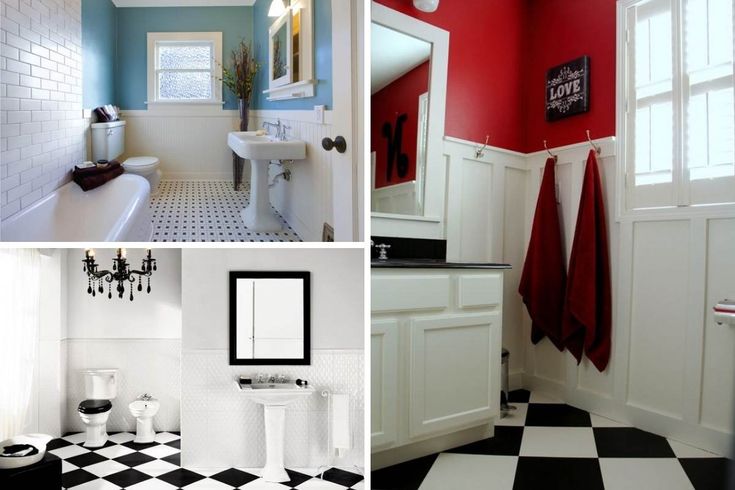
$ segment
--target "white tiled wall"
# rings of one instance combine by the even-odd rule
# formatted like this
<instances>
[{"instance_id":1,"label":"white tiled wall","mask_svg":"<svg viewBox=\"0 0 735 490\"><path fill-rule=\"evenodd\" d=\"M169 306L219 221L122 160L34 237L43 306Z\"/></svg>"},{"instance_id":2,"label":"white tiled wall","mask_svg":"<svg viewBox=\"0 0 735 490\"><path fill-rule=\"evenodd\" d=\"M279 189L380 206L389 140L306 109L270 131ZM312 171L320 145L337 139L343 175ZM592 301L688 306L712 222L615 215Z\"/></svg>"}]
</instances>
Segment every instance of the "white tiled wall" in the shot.
<instances>
[{"instance_id":1,"label":"white tiled wall","mask_svg":"<svg viewBox=\"0 0 735 490\"><path fill-rule=\"evenodd\" d=\"M67 349L67 392L66 408L67 416L64 432L80 432L85 429L77 411L78 404L85 399L82 369L97 368L118 368L118 394L116 399L111 402L113 406L107 424L107 431L135 431L136 423L128 408L128 404L143 393L149 393L160 401L160 410L153 420L155 431L178 431L180 426L181 364L181 341L177 339L111 339L77 340L70 339L65 341Z\"/></svg>"},{"instance_id":2,"label":"white tiled wall","mask_svg":"<svg viewBox=\"0 0 735 490\"><path fill-rule=\"evenodd\" d=\"M305 400L295 402L287 407L285 457L286 466L295 468L316 467L329 464L340 467L364 466L363 436L363 416L364 410L363 365L364 355L362 350L313 350L311 366L229 366L227 350L186 350L182 356L182 464L189 467L204 468L237 467L259 467L265 463L265 438L262 406L246 399L237 389L234 381L238 375L253 375L260 372L270 374L284 374L293 380L300 378L308 380L317 392ZM351 421L354 447L342 458L331 459L328 453L328 400L319 395L323 389L333 393L348 393L351 398Z\"/></svg>"},{"instance_id":3,"label":"white tiled wall","mask_svg":"<svg viewBox=\"0 0 735 490\"><path fill-rule=\"evenodd\" d=\"M0 142L0 217L4 219L50 193L69 179L69 172L75 163L83 160L84 150L82 109L81 52L81 0L2 0L0 8L0 95L2 99L0 119L2 126Z\"/></svg>"}]
</instances>

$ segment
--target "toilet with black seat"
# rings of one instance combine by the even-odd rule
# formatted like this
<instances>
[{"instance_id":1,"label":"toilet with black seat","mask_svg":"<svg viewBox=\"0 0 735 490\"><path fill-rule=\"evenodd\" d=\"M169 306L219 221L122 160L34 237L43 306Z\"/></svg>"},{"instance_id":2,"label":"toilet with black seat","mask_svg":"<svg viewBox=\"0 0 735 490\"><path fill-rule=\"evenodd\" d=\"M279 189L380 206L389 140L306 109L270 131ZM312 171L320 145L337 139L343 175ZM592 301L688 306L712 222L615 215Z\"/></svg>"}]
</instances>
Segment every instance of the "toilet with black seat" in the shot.
<instances>
[{"instance_id":1,"label":"toilet with black seat","mask_svg":"<svg viewBox=\"0 0 735 490\"><path fill-rule=\"evenodd\" d=\"M78 406L79 415L86 428L84 447L99 447L104 446L108 438L106 425L112 406L111 400L115 399L117 394L117 369L92 369L83 371L85 387L85 399Z\"/></svg>"}]
</instances>

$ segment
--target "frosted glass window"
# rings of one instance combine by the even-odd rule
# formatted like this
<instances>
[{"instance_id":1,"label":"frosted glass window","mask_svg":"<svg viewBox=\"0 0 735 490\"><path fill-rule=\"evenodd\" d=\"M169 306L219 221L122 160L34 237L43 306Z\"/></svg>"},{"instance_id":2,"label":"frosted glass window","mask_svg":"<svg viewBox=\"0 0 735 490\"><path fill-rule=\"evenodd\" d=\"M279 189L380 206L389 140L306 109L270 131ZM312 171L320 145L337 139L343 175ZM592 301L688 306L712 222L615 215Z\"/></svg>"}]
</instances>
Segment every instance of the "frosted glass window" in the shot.
<instances>
[{"instance_id":1,"label":"frosted glass window","mask_svg":"<svg viewBox=\"0 0 735 490\"><path fill-rule=\"evenodd\" d=\"M156 75L157 93L157 100L166 101L206 101L214 99L214 47L212 43L206 42L196 42L176 41L174 42L158 42L156 48L156 55L157 71Z\"/></svg>"}]
</instances>

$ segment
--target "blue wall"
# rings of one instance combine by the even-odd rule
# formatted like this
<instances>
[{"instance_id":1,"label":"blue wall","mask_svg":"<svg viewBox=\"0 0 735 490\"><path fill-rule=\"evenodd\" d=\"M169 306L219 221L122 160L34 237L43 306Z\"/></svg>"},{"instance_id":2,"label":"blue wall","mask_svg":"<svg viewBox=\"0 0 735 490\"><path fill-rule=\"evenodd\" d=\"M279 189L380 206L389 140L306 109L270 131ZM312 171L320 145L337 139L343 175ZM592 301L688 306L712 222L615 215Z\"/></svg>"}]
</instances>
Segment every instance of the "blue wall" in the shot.
<instances>
[{"instance_id":1,"label":"blue wall","mask_svg":"<svg viewBox=\"0 0 735 490\"><path fill-rule=\"evenodd\" d=\"M262 68L257 77L256 92L254 96L253 107L259 109L298 110L311 110L316 105L325 105L328 109L332 109L332 49L331 26L331 0L313 0L314 16L314 33L315 77L318 81L315 92L315 97L300 99L280 101L268 101L262 91L268 89L268 30L274 19L267 16L268 9L270 5L270 0L257 0L254 6L254 41Z\"/></svg>"},{"instance_id":2,"label":"blue wall","mask_svg":"<svg viewBox=\"0 0 735 490\"><path fill-rule=\"evenodd\" d=\"M253 7L170 7L168 8L118 8L117 93L117 103L122 109L135 110L145 110L147 97L147 32L223 32L223 55L226 66L231 52L242 38L247 42L253 40ZM224 88L225 109L237 109L237 101L230 92Z\"/></svg>"},{"instance_id":3,"label":"blue wall","mask_svg":"<svg viewBox=\"0 0 735 490\"><path fill-rule=\"evenodd\" d=\"M82 25L83 81L83 108L92 109L102 105L115 103L116 76L115 76L117 9L110 0L82 0Z\"/></svg>"}]
</instances>

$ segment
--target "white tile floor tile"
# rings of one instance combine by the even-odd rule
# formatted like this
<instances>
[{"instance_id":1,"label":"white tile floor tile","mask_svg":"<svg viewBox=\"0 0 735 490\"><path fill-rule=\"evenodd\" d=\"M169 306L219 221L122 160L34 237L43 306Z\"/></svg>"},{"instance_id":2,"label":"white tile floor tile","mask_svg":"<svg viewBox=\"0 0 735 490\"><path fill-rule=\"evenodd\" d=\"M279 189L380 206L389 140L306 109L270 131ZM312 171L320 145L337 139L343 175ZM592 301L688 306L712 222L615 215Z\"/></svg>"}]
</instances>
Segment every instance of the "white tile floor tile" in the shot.
<instances>
[{"instance_id":1,"label":"white tile floor tile","mask_svg":"<svg viewBox=\"0 0 735 490\"><path fill-rule=\"evenodd\" d=\"M694 488L683 469L678 460L669 458L661 459L648 458L644 459L637 459L627 458L623 459L609 458L604 458L599 461L603 480L606 490L631 490L635 489L658 490L693 490Z\"/></svg>"},{"instance_id":2,"label":"white tile floor tile","mask_svg":"<svg viewBox=\"0 0 735 490\"><path fill-rule=\"evenodd\" d=\"M240 487L241 490L284 490L290 488L278 483L266 482L262 480L255 480Z\"/></svg>"},{"instance_id":3,"label":"white tile floor tile","mask_svg":"<svg viewBox=\"0 0 735 490\"><path fill-rule=\"evenodd\" d=\"M432 490L465 489L476 488L477 482L482 481L484 490L505 490L513 487L518 458L511 456L501 456L490 459L481 455L465 455L446 453L441 453L418 490Z\"/></svg>"},{"instance_id":4,"label":"white tile floor tile","mask_svg":"<svg viewBox=\"0 0 735 490\"><path fill-rule=\"evenodd\" d=\"M122 464L111 460L103 461L92 465L86 466L83 469L88 472L93 474L98 477L102 478L111 474L121 472L127 470L128 466Z\"/></svg>"},{"instance_id":5,"label":"white tile floor tile","mask_svg":"<svg viewBox=\"0 0 735 490\"><path fill-rule=\"evenodd\" d=\"M187 489L198 490L230 490L233 488L231 486L218 481L207 478L186 486Z\"/></svg>"},{"instance_id":6,"label":"white tile floor tile","mask_svg":"<svg viewBox=\"0 0 735 490\"><path fill-rule=\"evenodd\" d=\"M722 456L709 452L671 439L667 439L669 444L677 457L680 458L718 458Z\"/></svg>"},{"instance_id":7,"label":"white tile floor tile","mask_svg":"<svg viewBox=\"0 0 735 490\"><path fill-rule=\"evenodd\" d=\"M62 460L62 474L71 471L78 469L78 467L70 463L65 460Z\"/></svg>"},{"instance_id":8,"label":"white tile floor tile","mask_svg":"<svg viewBox=\"0 0 735 490\"><path fill-rule=\"evenodd\" d=\"M119 445L116 445L108 447L95 451L95 452L107 458L112 459L129 454L134 452L134 450L125 446Z\"/></svg>"},{"instance_id":9,"label":"white tile floor tile","mask_svg":"<svg viewBox=\"0 0 735 490\"><path fill-rule=\"evenodd\" d=\"M78 486L74 486L74 490L120 490L120 487L102 479L98 479L90 481Z\"/></svg>"},{"instance_id":10,"label":"white tile floor tile","mask_svg":"<svg viewBox=\"0 0 735 490\"><path fill-rule=\"evenodd\" d=\"M155 479L150 479L127 487L127 490L169 490L176 489L176 487L165 482L161 480ZM76 490L77 486L73 489Z\"/></svg>"},{"instance_id":11,"label":"white tile floor tile","mask_svg":"<svg viewBox=\"0 0 735 490\"><path fill-rule=\"evenodd\" d=\"M72 434L62 437L62 439L63 439L74 444L81 444L85 441L86 435L86 434L82 432L83 433L76 433Z\"/></svg>"},{"instance_id":12,"label":"white tile floor tile","mask_svg":"<svg viewBox=\"0 0 735 490\"><path fill-rule=\"evenodd\" d=\"M165 445L157 445L155 446L141 450L140 452L159 459L180 452L179 450Z\"/></svg>"},{"instance_id":13,"label":"white tile floor tile","mask_svg":"<svg viewBox=\"0 0 735 490\"><path fill-rule=\"evenodd\" d=\"M82 447L75 444L75 445L68 446L49 451L50 453L55 455L62 459L67 459L77 455L84 454L90 452L88 449Z\"/></svg>"},{"instance_id":14,"label":"white tile floor tile","mask_svg":"<svg viewBox=\"0 0 735 490\"><path fill-rule=\"evenodd\" d=\"M154 460L137 466L136 465L135 469L151 476L158 476L168 472L173 471L180 467L162 460Z\"/></svg>"},{"instance_id":15,"label":"white tile floor tile","mask_svg":"<svg viewBox=\"0 0 735 490\"><path fill-rule=\"evenodd\" d=\"M158 442L164 444L168 442L180 439L180 436L178 435L167 432L160 432L155 434L154 438L155 442Z\"/></svg>"},{"instance_id":16,"label":"white tile floor tile","mask_svg":"<svg viewBox=\"0 0 735 490\"><path fill-rule=\"evenodd\" d=\"M296 489L303 490L344 490L344 487L331 482L322 480L312 479L305 482L295 487Z\"/></svg>"},{"instance_id":17,"label":"white tile floor tile","mask_svg":"<svg viewBox=\"0 0 735 490\"><path fill-rule=\"evenodd\" d=\"M586 427L525 427L520 452L520 456L556 457L597 458L597 452L593 429Z\"/></svg>"},{"instance_id":18,"label":"white tile floor tile","mask_svg":"<svg viewBox=\"0 0 735 490\"><path fill-rule=\"evenodd\" d=\"M591 413L590 412L590 416L592 427L629 427L629 425L624 423L613 420L606 417Z\"/></svg>"},{"instance_id":19,"label":"white tile floor tile","mask_svg":"<svg viewBox=\"0 0 735 490\"><path fill-rule=\"evenodd\" d=\"M551 395L536 391L532 391L530 396L529 403L563 403L562 401L555 397Z\"/></svg>"},{"instance_id":20,"label":"white tile floor tile","mask_svg":"<svg viewBox=\"0 0 735 490\"><path fill-rule=\"evenodd\" d=\"M162 181L157 195L152 197L150 205L153 219L153 242L297 242L302 240L282 217L283 230L275 233L253 232L244 225L239 212L249 204L249 187L245 183L239 191L235 191L230 181Z\"/></svg>"},{"instance_id":21,"label":"white tile floor tile","mask_svg":"<svg viewBox=\"0 0 735 490\"><path fill-rule=\"evenodd\" d=\"M134 440L135 437L134 434L127 432L122 432L110 435L109 435L108 439L113 442L117 444L122 444Z\"/></svg>"}]
</instances>

